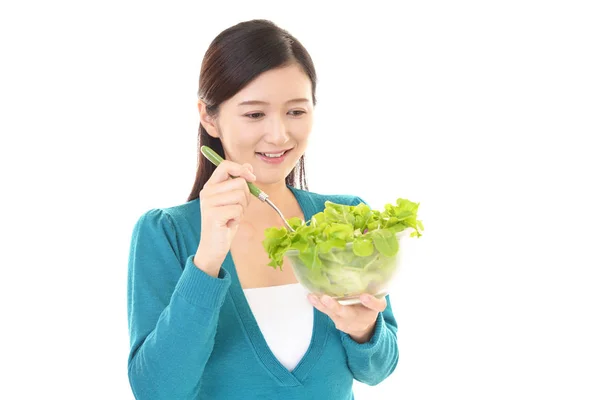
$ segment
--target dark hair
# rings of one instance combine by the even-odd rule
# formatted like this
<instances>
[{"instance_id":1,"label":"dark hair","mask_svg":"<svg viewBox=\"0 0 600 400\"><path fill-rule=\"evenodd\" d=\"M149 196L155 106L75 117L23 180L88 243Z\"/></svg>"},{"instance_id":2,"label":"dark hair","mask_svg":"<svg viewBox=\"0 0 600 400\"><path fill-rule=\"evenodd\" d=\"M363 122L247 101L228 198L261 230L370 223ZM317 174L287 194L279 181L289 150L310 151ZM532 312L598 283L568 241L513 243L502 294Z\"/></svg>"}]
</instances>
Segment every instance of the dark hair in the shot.
<instances>
[{"instance_id":1,"label":"dark hair","mask_svg":"<svg viewBox=\"0 0 600 400\"><path fill-rule=\"evenodd\" d=\"M268 20L257 19L239 23L221 32L212 42L206 52L201 67L199 82L198 98L206 103L207 112L212 115L217 114L220 104L232 97L263 72L295 63L300 65L311 81L312 85L312 101L316 105L316 73L311 57L301 43L289 33ZM213 164L200 153L201 146L206 145L215 150L221 157L225 158L224 151L220 139L210 136L200 122L198 133L198 151L197 170L194 184L187 201L199 199L199 193L216 168ZM304 154L287 178L285 184L307 190L304 163Z\"/></svg>"}]
</instances>

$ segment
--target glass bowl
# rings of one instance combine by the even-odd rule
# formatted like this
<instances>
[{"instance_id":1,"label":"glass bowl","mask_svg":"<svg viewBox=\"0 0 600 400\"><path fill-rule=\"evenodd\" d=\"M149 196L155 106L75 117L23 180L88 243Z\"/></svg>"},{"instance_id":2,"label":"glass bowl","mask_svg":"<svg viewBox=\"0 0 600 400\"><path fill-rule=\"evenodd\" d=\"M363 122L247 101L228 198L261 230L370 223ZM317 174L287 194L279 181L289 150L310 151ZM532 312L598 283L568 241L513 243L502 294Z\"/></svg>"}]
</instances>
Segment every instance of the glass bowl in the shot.
<instances>
[{"instance_id":1,"label":"glass bowl","mask_svg":"<svg viewBox=\"0 0 600 400\"><path fill-rule=\"evenodd\" d=\"M342 305L360 304L359 296L364 292L381 298L388 294L389 288L400 268L402 261L403 246L406 238L410 236L411 229L408 228L395 234L399 245L399 251L393 256L389 257L382 254L375 247L372 254L366 257L354 255L352 248L352 243L347 243L345 248L332 248L329 253L317 254L323 265L316 268L306 265L299 256L299 251L295 249L287 251L284 255L291 263L295 276L302 286L312 293L321 296L325 294L335 299Z\"/></svg>"}]
</instances>

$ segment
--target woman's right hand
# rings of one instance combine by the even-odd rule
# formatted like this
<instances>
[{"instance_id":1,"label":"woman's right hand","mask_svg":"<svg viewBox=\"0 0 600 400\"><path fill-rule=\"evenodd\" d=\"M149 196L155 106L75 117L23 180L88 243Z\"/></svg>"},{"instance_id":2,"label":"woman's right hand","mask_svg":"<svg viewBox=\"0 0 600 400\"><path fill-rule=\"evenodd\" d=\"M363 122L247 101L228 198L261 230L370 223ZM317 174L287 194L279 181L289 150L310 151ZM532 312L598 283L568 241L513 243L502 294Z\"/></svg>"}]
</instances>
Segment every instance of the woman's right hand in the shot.
<instances>
[{"instance_id":1,"label":"woman's right hand","mask_svg":"<svg viewBox=\"0 0 600 400\"><path fill-rule=\"evenodd\" d=\"M224 159L217 167L199 194L201 214L201 227L200 242L193 263L199 268L210 275L217 277L222 263L230 249L232 241L236 233L242 217L250 201L251 197L247 181L253 182L257 178L252 172L252 166L248 164L240 164ZM236 177L231 179L230 175Z\"/></svg>"}]
</instances>

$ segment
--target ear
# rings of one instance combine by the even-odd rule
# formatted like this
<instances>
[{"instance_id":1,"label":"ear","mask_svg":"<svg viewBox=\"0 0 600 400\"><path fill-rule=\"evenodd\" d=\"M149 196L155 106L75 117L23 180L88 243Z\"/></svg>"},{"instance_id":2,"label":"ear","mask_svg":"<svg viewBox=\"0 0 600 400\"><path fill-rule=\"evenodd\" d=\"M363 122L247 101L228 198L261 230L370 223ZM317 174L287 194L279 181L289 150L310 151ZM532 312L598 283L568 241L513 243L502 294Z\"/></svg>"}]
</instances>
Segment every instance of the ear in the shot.
<instances>
[{"instance_id":1,"label":"ear","mask_svg":"<svg viewBox=\"0 0 600 400\"><path fill-rule=\"evenodd\" d=\"M198 108L200 116L200 122L209 135L215 138L219 138L220 137L216 123L216 119L209 115L206 109L206 103L199 99L198 104Z\"/></svg>"}]
</instances>

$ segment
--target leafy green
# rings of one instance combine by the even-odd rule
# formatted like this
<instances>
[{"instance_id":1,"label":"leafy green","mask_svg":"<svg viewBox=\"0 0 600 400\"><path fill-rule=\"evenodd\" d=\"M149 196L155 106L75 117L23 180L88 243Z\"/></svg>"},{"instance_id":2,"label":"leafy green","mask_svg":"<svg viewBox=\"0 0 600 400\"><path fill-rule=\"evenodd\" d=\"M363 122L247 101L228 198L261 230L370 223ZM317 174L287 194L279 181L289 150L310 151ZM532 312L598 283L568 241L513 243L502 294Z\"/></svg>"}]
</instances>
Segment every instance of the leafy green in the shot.
<instances>
[{"instance_id":1,"label":"leafy green","mask_svg":"<svg viewBox=\"0 0 600 400\"><path fill-rule=\"evenodd\" d=\"M411 237L421 237L424 225L417 217L419 204L399 197L394 204L385 204L383 211L372 209L364 203L353 206L325 201L325 210L314 215L306 223L296 217L288 220L295 232L289 232L286 228L271 227L266 230L263 246L270 259L269 266L282 269L284 255L288 257L295 267L299 281L312 290L326 293L337 296L364 292L377 293L389 280L396 266L395 257L399 251L399 233L411 227Z\"/></svg>"}]
</instances>

